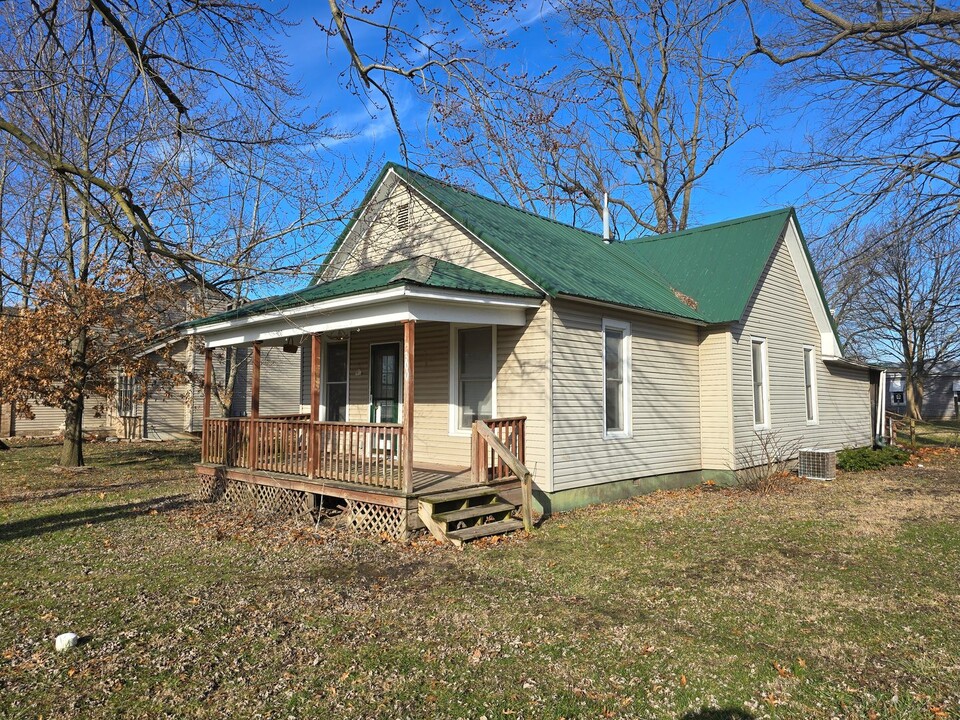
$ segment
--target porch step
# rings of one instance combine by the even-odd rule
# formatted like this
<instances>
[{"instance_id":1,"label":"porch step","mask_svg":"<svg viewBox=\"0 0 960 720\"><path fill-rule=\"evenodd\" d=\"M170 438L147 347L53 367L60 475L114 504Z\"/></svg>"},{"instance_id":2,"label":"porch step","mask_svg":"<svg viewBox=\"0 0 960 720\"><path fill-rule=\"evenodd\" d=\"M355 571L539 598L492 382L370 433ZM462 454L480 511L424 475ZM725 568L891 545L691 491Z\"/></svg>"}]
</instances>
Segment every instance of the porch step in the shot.
<instances>
[{"instance_id":1,"label":"porch step","mask_svg":"<svg viewBox=\"0 0 960 720\"><path fill-rule=\"evenodd\" d=\"M516 507L513 503L497 501L495 502L482 504L473 506L463 509L433 514L434 521L440 522L451 523L478 518L483 518L505 513L507 515L515 511Z\"/></svg>"},{"instance_id":2,"label":"porch step","mask_svg":"<svg viewBox=\"0 0 960 720\"><path fill-rule=\"evenodd\" d=\"M518 506L502 498L496 490L482 486L421 497L418 501L418 516L434 537L461 546L466 542L483 537L511 532L521 527L523 523L510 518Z\"/></svg>"},{"instance_id":3,"label":"porch step","mask_svg":"<svg viewBox=\"0 0 960 720\"><path fill-rule=\"evenodd\" d=\"M509 519L500 521L473 526L458 530L451 531L446 534L450 538L461 543L485 537L509 533L523 528L523 521L515 519Z\"/></svg>"},{"instance_id":4,"label":"porch step","mask_svg":"<svg viewBox=\"0 0 960 720\"><path fill-rule=\"evenodd\" d=\"M497 496L496 491L488 487L482 486L476 486L467 488L440 493L433 495L420 497L419 501L432 504L448 503L492 496Z\"/></svg>"}]
</instances>

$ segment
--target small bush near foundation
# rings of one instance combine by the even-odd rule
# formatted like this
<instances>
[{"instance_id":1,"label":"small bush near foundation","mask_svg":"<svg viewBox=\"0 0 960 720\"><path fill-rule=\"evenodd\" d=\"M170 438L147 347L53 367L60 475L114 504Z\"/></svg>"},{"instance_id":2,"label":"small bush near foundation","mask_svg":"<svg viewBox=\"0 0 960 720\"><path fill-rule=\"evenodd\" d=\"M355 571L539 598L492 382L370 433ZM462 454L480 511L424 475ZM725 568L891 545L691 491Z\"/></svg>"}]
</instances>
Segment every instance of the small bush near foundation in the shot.
<instances>
[{"instance_id":1,"label":"small bush near foundation","mask_svg":"<svg viewBox=\"0 0 960 720\"><path fill-rule=\"evenodd\" d=\"M738 468L736 472L737 482L740 487L753 492L766 493L785 489L794 483L794 476L789 470L793 460L797 455L802 440L785 440L778 431L755 432L755 441L737 452Z\"/></svg>"},{"instance_id":2,"label":"small bush near foundation","mask_svg":"<svg viewBox=\"0 0 960 720\"><path fill-rule=\"evenodd\" d=\"M879 449L874 449L870 447L866 447L844 450L837 453L837 468L846 471L855 471L876 470L891 466L902 466L908 461L910 456L908 452L902 449L890 446L886 446Z\"/></svg>"}]
</instances>

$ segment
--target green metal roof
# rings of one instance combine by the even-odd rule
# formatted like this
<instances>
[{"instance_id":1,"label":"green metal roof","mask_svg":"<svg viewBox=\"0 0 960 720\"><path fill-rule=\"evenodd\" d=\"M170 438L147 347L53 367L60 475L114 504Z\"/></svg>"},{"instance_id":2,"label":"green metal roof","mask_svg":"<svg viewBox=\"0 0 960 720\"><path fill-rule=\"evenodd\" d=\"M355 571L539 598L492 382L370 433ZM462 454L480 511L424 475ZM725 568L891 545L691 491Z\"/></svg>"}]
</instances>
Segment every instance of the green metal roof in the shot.
<instances>
[{"instance_id":1,"label":"green metal roof","mask_svg":"<svg viewBox=\"0 0 960 720\"><path fill-rule=\"evenodd\" d=\"M736 321L741 317L766 265L792 214L791 208L774 211L668 234L637 238L623 243L626 250L657 270L676 289L695 300L700 316L712 323Z\"/></svg>"},{"instance_id":2,"label":"green metal roof","mask_svg":"<svg viewBox=\"0 0 960 720\"><path fill-rule=\"evenodd\" d=\"M387 163L368 191L357 212L338 239L312 284L306 289L251 304L191 324L199 325L406 283L507 295L539 296L526 288L431 258L403 261L323 282L319 278L390 171L494 251L550 296L566 295L634 308L708 324L739 321L770 257L795 211L788 208L668 234L607 243L597 234L522 210L462 189L394 163ZM817 278L821 299L827 305ZM810 258L802 234L801 243Z\"/></svg>"},{"instance_id":3,"label":"green metal roof","mask_svg":"<svg viewBox=\"0 0 960 720\"><path fill-rule=\"evenodd\" d=\"M640 258L626 252L616 243L606 244L597 234L527 212L455 187L399 165L388 164L397 174L470 232L479 238L551 296L570 295L700 321L705 320L694 309L684 302L662 278Z\"/></svg>"},{"instance_id":4,"label":"green metal roof","mask_svg":"<svg viewBox=\"0 0 960 720\"><path fill-rule=\"evenodd\" d=\"M238 308L184 324L180 327L198 327L260 314L279 311L324 300L408 285L517 297L540 297L540 294L528 288L430 257L419 256L362 271L323 283L313 284L303 289L245 304Z\"/></svg>"}]
</instances>

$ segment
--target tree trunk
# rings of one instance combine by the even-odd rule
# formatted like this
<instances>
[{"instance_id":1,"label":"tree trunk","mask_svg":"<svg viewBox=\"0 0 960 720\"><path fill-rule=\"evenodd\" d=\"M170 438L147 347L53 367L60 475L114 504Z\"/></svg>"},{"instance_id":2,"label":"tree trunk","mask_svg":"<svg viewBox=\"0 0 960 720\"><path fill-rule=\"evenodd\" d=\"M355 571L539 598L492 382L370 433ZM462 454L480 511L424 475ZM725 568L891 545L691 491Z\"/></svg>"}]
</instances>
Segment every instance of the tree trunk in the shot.
<instances>
[{"instance_id":1,"label":"tree trunk","mask_svg":"<svg viewBox=\"0 0 960 720\"><path fill-rule=\"evenodd\" d=\"M82 467L84 464L82 446L83 440L84 390L86 384L88 369L86 362L86 355L88 347L88 329L83 327L72 344L72 357L70 379L70 394L63 408L65 412L64 437L60 462L61 467Z\"/></svg>"},{"instance_id":2,"label":"tree trunk","mask_svg":"<svg viewBox=\"0 0 960 720\"><path fill-rule=\"evenodd\" d=\"M69 400L64 407L65 413L65 420L64 437L59 466L66 467L80 467L84 465L82 448L83 438L83 421L84 399L81 393L76 399Z\"/></svg>"},{"instance_id":3,"label":"tree trunk","mask_svg":"<svg viewBox=\"0 0 960 720\"><path fill-rule=\"evenodd\" d=\"M923 390L923 381L919 378L915 376L908 379L905 383L905 394L906 406L905 417L909 419L922 420Z\"/></svg>"}]
</instances>

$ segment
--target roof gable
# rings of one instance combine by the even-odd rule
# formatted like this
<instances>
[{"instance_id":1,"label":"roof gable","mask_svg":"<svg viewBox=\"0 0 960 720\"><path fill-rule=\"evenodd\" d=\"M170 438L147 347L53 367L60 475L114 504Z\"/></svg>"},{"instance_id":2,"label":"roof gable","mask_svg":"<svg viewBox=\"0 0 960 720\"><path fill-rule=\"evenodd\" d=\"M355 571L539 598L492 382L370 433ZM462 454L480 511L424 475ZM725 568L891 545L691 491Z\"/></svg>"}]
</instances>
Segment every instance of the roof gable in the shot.
<instances>
[{"instance_id":1,"label":"roof gable","mask_svg":"<svg viewBox=\"0 0 960 720\"><path fill-rule=\"evenodd\" d=\"M622 251L617 243L608 244L597 234L530 213L455 187L417 172L397 166L392 166L397 175L458 224L552 296L567 295L640 309L695 321L703 321L699 314L685 302L642 260Z\"/></svg>"},{"instance_id":2,"label":"roof gable","mask_svg":"<svg viewBox=\"0 0 960 720\"><path fill-rule=\"evenodd\" d=\"M698 312L710 323L732 322L740 319L773 251L783 234L793 211L789 208L673 233L633 239L623 243L626 249L661 273L673 287L696 301Z\"/></svg>"}]
</instances>

